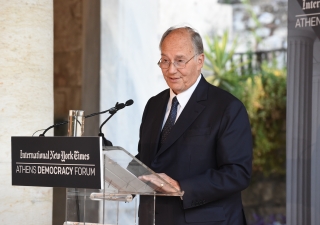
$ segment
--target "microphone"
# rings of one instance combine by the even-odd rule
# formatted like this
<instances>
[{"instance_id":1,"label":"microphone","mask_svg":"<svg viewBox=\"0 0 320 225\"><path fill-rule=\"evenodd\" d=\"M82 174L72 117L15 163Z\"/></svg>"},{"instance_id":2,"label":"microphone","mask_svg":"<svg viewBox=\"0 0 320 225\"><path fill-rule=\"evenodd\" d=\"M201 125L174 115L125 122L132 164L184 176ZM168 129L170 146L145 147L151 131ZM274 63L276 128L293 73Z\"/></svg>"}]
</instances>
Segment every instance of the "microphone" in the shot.
<instances>
[{"instance_id":1,"label":"microphone","mask_svg":"<svg viewBox=\"0 0 320 225\"><path fill-rule=\"evenodd\" d=\"M108 118L103 124L102 126L119 110L124 108L124 107L132 105L135 102L131 99L129 100L127 100L126 103L116 103L115 107L113 107L107 110L95 113L90 114L86 116L84 116L84 118L88 118L94 116L106 113L107 112L109 112L111 114ZM63 122L55 124L51 126L46 129L45 129L43 133L38 136L42 137L45 137L45 133L52 128L62 125L66 124L69 122L67 121L63 121ZM101 132L101 128L100 131L100 133L104 134Z\"/></svg>"},{"instance_id":2,"label":"microphone","mask_svg":"<svg viewBox=\"0 0 320 225\"><path fill-rule=\"evenodd\" d=\"M129 100L127 100L125 104L125 106L129 106L133 104L135 102L131 99Z\"/></svg>"}]
</instances>

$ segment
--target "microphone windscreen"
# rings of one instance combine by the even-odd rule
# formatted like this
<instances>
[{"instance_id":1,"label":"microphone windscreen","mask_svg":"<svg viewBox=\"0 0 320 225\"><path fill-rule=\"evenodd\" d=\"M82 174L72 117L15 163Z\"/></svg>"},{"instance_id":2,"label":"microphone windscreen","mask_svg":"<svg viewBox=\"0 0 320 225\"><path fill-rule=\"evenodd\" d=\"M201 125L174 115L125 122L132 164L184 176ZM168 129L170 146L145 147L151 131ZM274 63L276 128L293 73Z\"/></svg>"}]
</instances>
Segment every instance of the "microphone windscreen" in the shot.
<instances>
[{"instance_id":1,"label":"microphone windscreen","mask_svg":"<svg viewBox=\"0 0 320 225\"><path fill-rule=\"evenodd\" d=\"M125 106L125 104L123 103L119 103L121 104L118 104L114 107L118 110L123 109Z\"/></svg>"},{"instance_id":2,"label":"microphone windscreen","mask_svg":"<svg viewBox=\"0 0 320 225\"><path fill-rule=\"evenodd\" d=\"M126 101L125 105L128 106L132 105L134 102L131 98L130 100Z\"/></svg>"}]
</instances>

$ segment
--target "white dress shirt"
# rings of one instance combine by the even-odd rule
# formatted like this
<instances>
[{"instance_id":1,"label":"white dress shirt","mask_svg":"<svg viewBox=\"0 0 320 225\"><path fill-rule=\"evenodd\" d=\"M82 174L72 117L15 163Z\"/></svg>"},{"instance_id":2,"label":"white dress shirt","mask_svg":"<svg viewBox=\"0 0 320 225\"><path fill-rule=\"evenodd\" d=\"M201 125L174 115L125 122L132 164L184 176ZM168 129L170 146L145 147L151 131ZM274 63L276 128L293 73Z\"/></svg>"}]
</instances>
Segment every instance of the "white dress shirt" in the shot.
<instances>
[{"instance_id":1,"label":"white dress shirt","mask_svg":"<svg viewBox=\"0 0 320 225\"><path fill-rule=\"evenodd\" d=\"M172 99L176 96L179 103L178 107L177 108L177 114L175 122L176 122L184 108L189 100L191 96L198 84L201 78L201 74L200 74L197 79L195 83L186 90L183 92L177 95L170 89L170 97L168 102L166 111L162 126L162 129L169 115L171 107L172 101Z\"/></svg>"}]
</instances>

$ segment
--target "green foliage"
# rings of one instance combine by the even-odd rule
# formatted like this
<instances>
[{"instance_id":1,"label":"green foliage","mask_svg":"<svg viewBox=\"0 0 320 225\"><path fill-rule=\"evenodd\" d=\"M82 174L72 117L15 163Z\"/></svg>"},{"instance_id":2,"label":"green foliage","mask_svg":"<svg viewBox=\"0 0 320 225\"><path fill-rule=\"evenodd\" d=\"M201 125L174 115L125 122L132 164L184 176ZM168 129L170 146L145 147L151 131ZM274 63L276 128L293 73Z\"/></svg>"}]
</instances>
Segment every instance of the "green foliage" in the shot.
<instances>
[{"instance_id":1,"label":"green foliage","mask_svg":"<svg viewBox=\"0 0 320 225\"><path fill-rule=\"evenodd\" d=\"M278 69L275 64L270 66L265 61L262 65L261 72L255 75L253 79L249 79L245 82L241 83L246 89L240 94L237 95L243 102L247 109L251 124L254 143L254 152L253 167L255 172L262 172L267 176L272 174L285 175L285 166L286 154L285 143L286 99L286 68Z\"/></svg>"},{"instance_id":2,"label":"green foliage","mask_svg":"<svg viewBox=\"0 0 320 225\"><path fill-rule=\"evenodd\" d=\"M209 51L204 51L205 56L205 60L204 69L213 73L206 78L209 82L216 86L220 87L230 92L234 91L235 87L237 84L238 80L242 80L246 79L246 77L234 76L236 69L240 68L244 64L238 62L236 63L232 61L233 56L234 56L237 44L236 38L232 43L230 48L227 47L229 37L228 32L224 32L223 37L218 37L214 36L211 40L209 37L206 37L206 43L209 48Z\"/></svg>"},{"instance_id":3,"label":"green foliage","mask_svg":"<svg viewBox=\"0 0 320 225\"><path fill-rule=\"evenodd\" d=\"M273 175L285 175L285 151L285 132L286 110L286 68L278 68L277 61L269 62L263 62L259 71L249 75L241 76L235 72L240 70L241 65L231 61L236 47L236 41L232 43L231 51L227 52L226 45L228 37L226 32L222 38L215 37L212 39L207 38L206 40L209 47L209 51L204 51L207 58L205 69L210 71L211 75L206 79L212 84L228 91L234 95L242 101L247 109L251 125L254 145L253 156L254 154L253 165L253 170L257 173L262 173L266 176Z\"/></svg>"}]
</instances>

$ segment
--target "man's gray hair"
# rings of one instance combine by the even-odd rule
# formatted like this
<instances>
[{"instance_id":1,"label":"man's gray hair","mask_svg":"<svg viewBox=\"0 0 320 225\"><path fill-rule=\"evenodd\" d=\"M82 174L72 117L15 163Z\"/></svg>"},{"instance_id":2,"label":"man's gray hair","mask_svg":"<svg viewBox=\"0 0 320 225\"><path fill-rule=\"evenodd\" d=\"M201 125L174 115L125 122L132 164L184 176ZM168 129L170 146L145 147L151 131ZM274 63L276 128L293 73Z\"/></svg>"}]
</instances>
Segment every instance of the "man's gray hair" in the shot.
<instances>
[{"instance_id":1,"label":"man's gray hair","mask_svg":"<svg viewBox=\"0 0 320 225\"><path fill-rule=\"evenodd\" d=\"M174 27L170 27L162 36L159 46L159 47L161 51L161 46L165 38L173 31L179 29L183 29L187 30L190 35L192 41L193 49L194 47L195 54L202 54L203 52L203 46L202 39L200 35L197 31L190 27L186 26L179 27L175 26Z\"/></svg>"}]
</instances>

